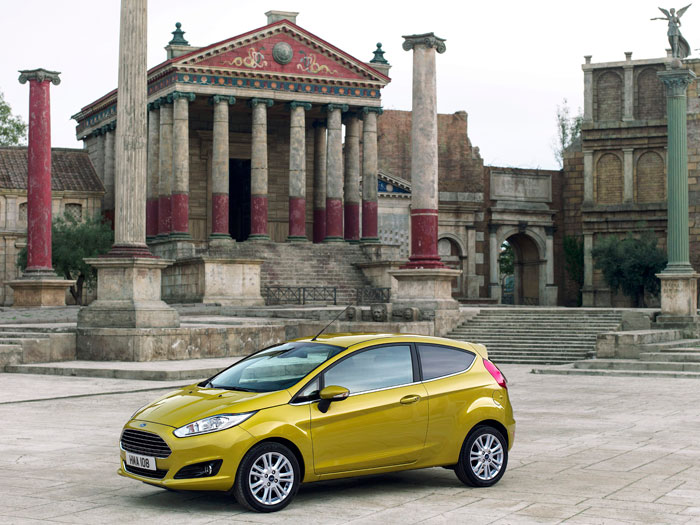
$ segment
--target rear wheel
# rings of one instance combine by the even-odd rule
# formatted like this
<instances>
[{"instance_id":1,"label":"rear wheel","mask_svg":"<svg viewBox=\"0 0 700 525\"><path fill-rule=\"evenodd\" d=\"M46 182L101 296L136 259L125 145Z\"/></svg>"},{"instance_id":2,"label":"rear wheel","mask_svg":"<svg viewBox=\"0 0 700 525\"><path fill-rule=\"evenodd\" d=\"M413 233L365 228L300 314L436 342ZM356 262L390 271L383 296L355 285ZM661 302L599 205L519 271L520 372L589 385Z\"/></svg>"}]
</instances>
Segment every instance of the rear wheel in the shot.
<instances>
[{"instance_id":1,"label":"rear wheel","mask_svg":"<svg viewBox=\"0 0 700 525\"><path fill-rule=\"evenodd\" d=\"M490 426L478 426L466 438L461 451L459 461L455 469L456 476L465 484L476 487L488 487L493 485L501 479L506 469L508 457L507 442L500 431Z\"/></svg>"},{"instance_id":2,"label":"rear wheel","mask_svg":"<svg viewBox=\"0 0 700 525\"><path fill-rule=\"evenodd\" d=\"M287 447L274 441L255 445L244 457L237 472L234 487L234 495L239 504L250 510L261 512L272 512L280 510L289 504L298 490L301 476L298 462L293 452Z\"/></svg>"}]
</instances>

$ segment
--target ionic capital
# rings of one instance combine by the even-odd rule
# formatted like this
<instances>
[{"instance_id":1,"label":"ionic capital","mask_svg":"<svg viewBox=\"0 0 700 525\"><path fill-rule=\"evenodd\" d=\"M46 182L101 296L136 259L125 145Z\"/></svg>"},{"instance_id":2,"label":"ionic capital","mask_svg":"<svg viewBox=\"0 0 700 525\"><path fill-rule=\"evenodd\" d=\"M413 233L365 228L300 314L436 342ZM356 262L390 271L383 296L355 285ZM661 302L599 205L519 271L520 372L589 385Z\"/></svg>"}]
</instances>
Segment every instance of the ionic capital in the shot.
<instances>
[{"instance_id":1,"label":"ionic capital","mask_svg":"<svg viewBox=\"0 0 700 525\"><path fill-rule=\"evenodd\" d=\"M312 104L308 102L291 101L288 105L290 109L294 109L298 107L304 108L304 110L308 111L312 109Z\"/></svg>"},{"instance_id":2,"label":"ionic capital","mask_svg":"<svg viewBox=\"0 0 700 525\"><path fill-rule=\"evenodd\" d=\"M423 46L427 48L435 48L438 53L444 53L446 50L445 39L438 37L433 33L429 33L412 35L406 35L402 36L405 40L403 44L403 50L409 51L413 49L417 46Z\"/></svg>"},{"instance_id":3,"label":"ionic capital","mask_svg":"<svg viewBox=\"0 0 700 525\"><path fill-rule=\"evenodd\" d=\"M149 111L154 110L159 110L161 105L161 99L159 98L147 104L147 108Z\"/></svg>"},{"instance_id":4,"label":"ionic capital","mask_svg":"<svg viewBox=\"0 0 700 525\"><path fill-rule=\"evenodd\" d=\"M19 82L22 84L33 80L39 82L49 81L56 85L60 85L60 77L59 79L60 72L50 71L40 68L39 69L29 70L20 70Z\"/></svg>"},{"instance_id":5,"label":"ionic capital","mask_svg":"<svg viewBox=\"0 0 700 525\"><path fill-rule=\"evenodd\" d=\"M361 108L363 109L361 110L363 115L369 114L370 112L375 113L379 116L383 114L383 108L381 107L368 107L366 106Z\"/></svg>"},{"instance_id":6,"label":"ionic capital","mask_svg":"<svg viewBox=\"0 0 700 525\"><path fill-rule=\"evenodd\" d=\"M236 99L234 96L220 95L214 95L208 98L209 104L214 105L221 102L228 102L228 105L233 105L236 103Z\"/></svg>"},{"instance_id":7,"label":"ionic capital","mask_svg":"<svg viewBox=\"0 0 700 525\"><path fill-rule=\"evenodd\" d=\"M334 111L335 110L340 110L342 114L342 112L346 112L349 110L349 106L346 104L334 104L332 103L325 106L324 105L324 110L330 113Z\"/></svg>"},{"instance_id":8,"label":"ionic capital","mask_svg":"<svg viewBox=\"0 0 700 525\"><path fill-rule=\"evenodd\" d=\"M272 107L274 104L274 100L270 99L262 98L254 98L250 99L249 104L251 107L255 107L260 104L261 105L263 105L267 107Z\"/></svg>"},{"instance_id":9,"label":"ionic capital","mask_svg":"<svg viewBox=\"0 0 700 525\"><path fill-rule=\"evenodd\" d=\"M195 100L196 96L195 94L190 92L185 92L175 91L171 94L172 96L172 100L183 99L188 100L186 101L192 102Z\"/></svg>"}]
</instances>

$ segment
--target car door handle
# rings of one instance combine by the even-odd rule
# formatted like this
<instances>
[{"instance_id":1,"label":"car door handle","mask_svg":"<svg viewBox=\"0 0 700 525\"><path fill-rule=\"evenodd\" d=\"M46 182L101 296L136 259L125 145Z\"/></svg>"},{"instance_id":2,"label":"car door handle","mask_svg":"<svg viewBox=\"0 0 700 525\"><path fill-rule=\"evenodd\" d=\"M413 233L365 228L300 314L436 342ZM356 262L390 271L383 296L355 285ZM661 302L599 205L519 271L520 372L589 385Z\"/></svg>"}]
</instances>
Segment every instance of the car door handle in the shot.
<instances>
[{"instance_id":1,"label":"car door handle","mask_svg":"<svg viewBox=\"0 0 700 525\"><path fill-rule=\"evenodd\" d=\"M400 401L401 404L411 404L416 402L420 400L420 396L416 395L408 395L401 398Z\"/></svg>"}]
</instances>

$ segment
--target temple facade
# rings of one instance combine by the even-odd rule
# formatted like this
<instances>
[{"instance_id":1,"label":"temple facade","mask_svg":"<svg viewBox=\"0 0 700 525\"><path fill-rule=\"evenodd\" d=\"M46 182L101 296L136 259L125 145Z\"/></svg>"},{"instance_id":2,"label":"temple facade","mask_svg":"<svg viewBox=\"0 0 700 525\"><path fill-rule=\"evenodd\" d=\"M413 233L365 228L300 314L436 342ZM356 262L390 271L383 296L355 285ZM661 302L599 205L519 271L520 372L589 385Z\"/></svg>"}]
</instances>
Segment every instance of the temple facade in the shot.
<instances>
[{"instance_id":1,"label":"temple facade","mask_svg":"<svg viewBox=\"0 0 700 525\"><path fill-rule=\"evenodd\" d=\"M407 263L411 249L411 216L415 182L411 180L411 111L382 110L381 91L389 82L389 66L379 43L372 59L365 63L296 25L296 13L270 11L266 26L205 47L191 47L178 23L163 62L148 71L148 131L147 240L152 253L176 261L163 272L163 298L168 302L201 301L259 304L253 293L228 298L206 292L209 277L260 273L260 280L232 288L283 286L339 286L339 275L359 286L395 289L396 282L389 274ZM506 240L515 250L516 304L555 305L565 300L556 293L564 278L563 265L556 264L564 232L557 228L561 171L487 167L468 137L466 112L438 116L438 254L442 264L462 272L452 281L453 296L467 302L501 302L503 277L498 272L498 257ZM102 213L114 217L115 144L117 92L113 91L82 108L75 116L77 137L82 141L105 188ZM355 293L340 289L343 300Z\"/></svg>"}]
</instances>

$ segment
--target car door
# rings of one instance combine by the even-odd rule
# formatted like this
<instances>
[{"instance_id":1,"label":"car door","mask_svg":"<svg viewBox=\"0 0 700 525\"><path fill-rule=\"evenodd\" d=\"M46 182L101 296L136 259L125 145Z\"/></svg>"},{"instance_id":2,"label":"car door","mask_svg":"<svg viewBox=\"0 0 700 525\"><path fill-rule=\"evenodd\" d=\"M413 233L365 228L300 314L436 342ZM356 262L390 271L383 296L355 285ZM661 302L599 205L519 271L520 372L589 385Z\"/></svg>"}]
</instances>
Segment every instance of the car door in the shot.
<instances>
[{"instance_id":1,"label":"car door","mask_svg":"<svg viewBox=\"0 0 700 525\"><path fill-rule=\"evenodd\" d=\"M438 344L416 343L421 367L423 383L428 396L430 409L430 424L425 446L425 458L438 458L460 449L465 431L459 427L459 416L471 406L478 398L483 396L483 386L490 381L484 376L470 372L475 361L476 354L465 349Z\"/></svg>"},{"instance_id":2,"label":"car door","mask_svg":"<svg viewBox=\"0 0 700 525\"><path fill-rule=\"evenodd\" d=\"M428 422L428 406L425 389L419 381L418 370L412 345L404 343L382 345L360 350L335 363L321 375L321 387L336 385L349 389L350 394L345 400L332 402L326 414L320 411L316 402L311 408L311 430L314 454L314 467L317 474L329 474L412 463L418 460L424 447Z\"/></svg>"}]
</instances>

